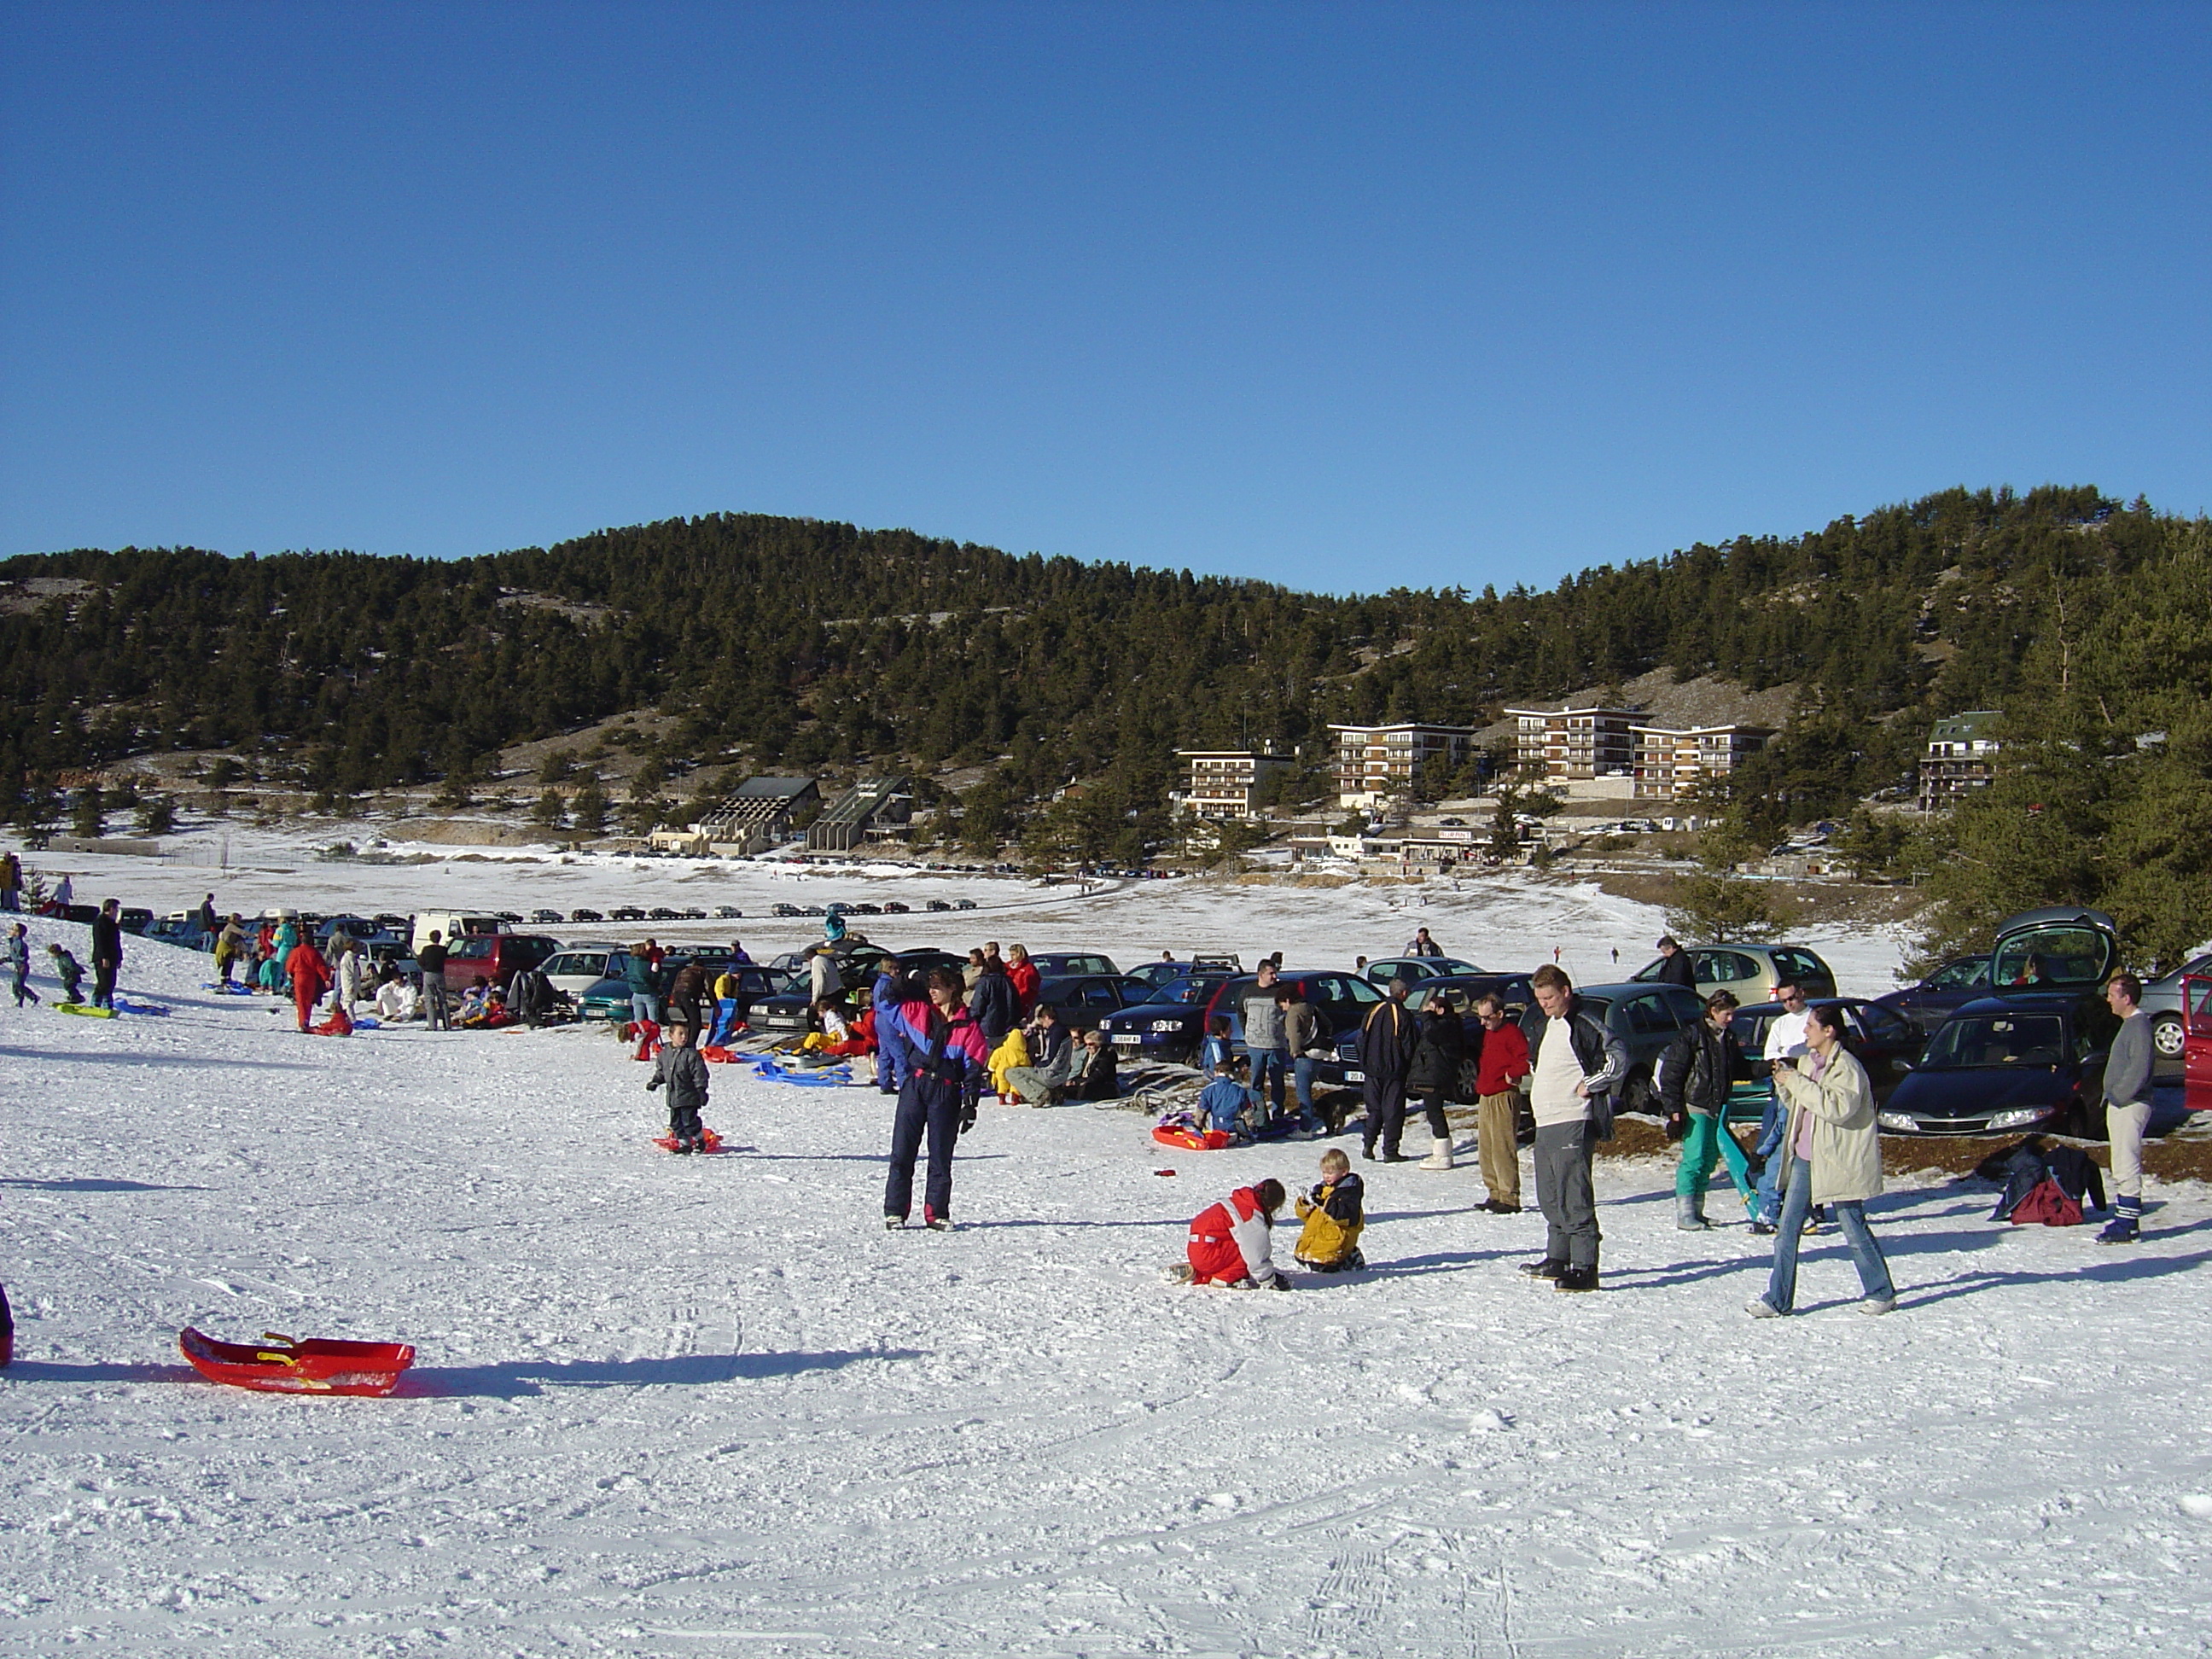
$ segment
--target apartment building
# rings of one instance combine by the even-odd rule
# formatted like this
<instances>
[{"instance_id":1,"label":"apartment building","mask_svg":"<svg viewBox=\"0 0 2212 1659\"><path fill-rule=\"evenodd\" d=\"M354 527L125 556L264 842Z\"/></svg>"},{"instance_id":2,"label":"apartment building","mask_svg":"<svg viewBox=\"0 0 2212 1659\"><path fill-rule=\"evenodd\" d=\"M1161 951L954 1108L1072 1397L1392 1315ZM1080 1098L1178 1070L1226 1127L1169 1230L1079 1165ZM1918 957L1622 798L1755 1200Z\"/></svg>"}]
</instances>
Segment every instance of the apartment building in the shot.
<instances>
[{"instance_id":1,"label":"apartment building","mask_svg":"<svg viewBox=\"0 0 2212 1659\"><path fill-rule=\"evenodd\" d=\"M1633 799L1668 802L1689 796L1704 781L1731 774L1747 757L1763 750L1774 736L1773 729L1741 723L1680 729L1653 724L1638 724L1632 727L1634 747Z\"/></svg>"},{"instance_id":2,"label":"apartment building","mask_svg":"<svg viewBox=\"0 0 2212 1659\"><path fill-rule=\"evenodd\" d=\"M1516 721L1516 757L1522 770L1557 779L1587 779L1611 775L1628 776L1635 764L1634 725L1644 717L1644 710L1587 705L1555 709L1509 708L1504 712Z\"/></svg>"},{"instance_id":3,"label":"apartment building","mask_svg":"<svg viewBox=\"0 0 2212 1659\"><path fill-rule=\"evenodd\" d=\"M1259 785L1268 775L1292 765L1292 756L1272 742L1250 749L1177 751L1187 768L1188 785L1176 802L1180 811L1202 817L1249 819L1260 815L1255 799Z\"/></svg>"},{"instance_id":4,"label":"apartment building","mask_svg":"<svg viewBox=\"0 0 2212 1659\"><path fill-rule=\"evenodd\" d=\"M1473 748L1476 727L1403 722L1382 726L1331 725L1337 745L1336 766L1340 805L1344 808L1372 809L1391 798L1412 793L1418 778L1430 769L1449 774L1464 766Z\"/></svg>"},{"instance_id":5,"label":"apartment building","mask_svg":"<svg viewBox=\"0 0 2212 1659\"><path fill-rule=\"evenodd\" d=\"M1917 804L1923 811L1947 811L1970 791L1986 787L1994 775L1995 757L2002 744L1990 733L2002 717L2002 710L1966 711L1934 722L1919 768Z\"/></svg>"}]
</instances>

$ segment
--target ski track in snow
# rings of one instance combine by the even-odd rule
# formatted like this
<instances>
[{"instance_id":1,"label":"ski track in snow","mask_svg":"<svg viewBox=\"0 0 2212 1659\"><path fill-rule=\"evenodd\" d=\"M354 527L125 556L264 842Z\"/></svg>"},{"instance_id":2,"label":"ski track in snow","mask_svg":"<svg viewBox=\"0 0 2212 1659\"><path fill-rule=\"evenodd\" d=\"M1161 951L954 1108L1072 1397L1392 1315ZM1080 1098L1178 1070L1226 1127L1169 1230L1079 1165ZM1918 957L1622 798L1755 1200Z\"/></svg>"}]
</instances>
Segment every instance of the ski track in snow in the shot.
<instances>
[{"instance_id":1,"label":"ski track in snow","mask_svg":"<svg viewBox=\"0 0 2212 1659\"><path fill-rule=\"evenodd\" d=\"M2099 1251L2091 1231L1993 1227L1979 1186L1902 1183L1872 1207L1905 1302L1890 1319L1858 1316L1848 1256L1832 1236L1806 1250L1798 1319L1753 1324L1768 1253L1740 1226L1677 1235L1668 1164L1601 1164L1607 1291L1561 1297L1511 1271L1541 1247L1541 1218L1480 1215L1477 1172L1372 1171L1368 1273L1276 1297L1167 1286L1191 1214L1264 1174L1310 1183L1316 1146L1170 1153L1127 1112L992 1109L961 1147L954 1235L878 1230L887 1104L872 1091L785 1089L717 1066L709 1121L747 1152L678 1161L649 1146L660 1108L618 1044L584 1031L300 1038L268 1002L204 994L208 958L134 945L123 985L176 1012L107 1023L0 1006L0 1267L19 1316L16 1365L0 1376L0 1654L200 1649L240 1655L812 1654L1721 1656L2201 1654L2211 1650L2212 1462L2194 1407L2212 1357L2212 1194L2154 1187L2154 1233L2136 1252ZM1273 949L1322 964L1393 951L1419 921L1479 961L1562 960L1593 981L1645 961L1656 915L1591 890L1518 883L1324 891L1155 883L1090 897L945 877L842 891L992 897L979 915L865 919L892 943L1023 938L1034 947ZM686 868L314 866L217 887L221 901L404 908L466 890L476 904L678 902ZM419 1358L399 1397L380 1401L258 1395L200 1382L173 1346L185 1323L233 1340L264 1330L411 1340ZM198 872L78 858L80 892L179 908ZM1894 940L1811 936L1852 991L1886 988ZM782 949L812 923L654 927ZM79 951L85 930L33 924Z\"/></svg>"}]
</instances>

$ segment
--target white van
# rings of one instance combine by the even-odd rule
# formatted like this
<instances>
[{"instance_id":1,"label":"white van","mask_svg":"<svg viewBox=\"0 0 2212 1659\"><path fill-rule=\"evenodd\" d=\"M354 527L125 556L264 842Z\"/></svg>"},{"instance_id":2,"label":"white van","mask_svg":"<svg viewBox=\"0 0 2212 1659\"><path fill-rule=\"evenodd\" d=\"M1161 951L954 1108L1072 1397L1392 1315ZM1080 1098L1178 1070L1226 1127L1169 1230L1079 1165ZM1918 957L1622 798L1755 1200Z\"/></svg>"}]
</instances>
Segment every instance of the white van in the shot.
<instances>
[{"instance_id":1,"label":"white van","mask_svg":"<svg viewBox=\"0 0 2212 1659\"><path fill-rule=\"evenodd\" d=\"M433 930L440 933L441 942L448 945L465 934L496 934L504 931L504 925L496 917L455 913L423 913L414 916L410 949L418 953L428 942Z\"/></svg>"}]
</instances>

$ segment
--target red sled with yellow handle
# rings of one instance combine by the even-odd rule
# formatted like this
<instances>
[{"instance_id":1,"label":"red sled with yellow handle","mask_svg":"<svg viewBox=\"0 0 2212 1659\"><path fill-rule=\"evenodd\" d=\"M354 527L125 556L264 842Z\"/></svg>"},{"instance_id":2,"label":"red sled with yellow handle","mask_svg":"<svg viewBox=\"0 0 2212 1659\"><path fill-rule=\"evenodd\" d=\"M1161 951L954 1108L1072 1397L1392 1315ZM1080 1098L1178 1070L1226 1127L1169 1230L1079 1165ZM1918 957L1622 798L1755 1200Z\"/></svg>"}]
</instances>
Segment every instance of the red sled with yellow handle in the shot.
<instances>
[{"instance_id":1,"label":"red sled with yellow handle","mask_svg":"<svg viewBox=\"0 0 2212 1659\"><path fill-rule=\"evenodd\" d=\"M390 1395L416 1355L411 1345L313 1339L301 1341L275 1333L264 1333L259 1344L247 1346L219 1341L188 1327L179 1338L181 1353L196 1370L211 1381L261 1391L380 1396Z\"/></svg>"}]
</instances>

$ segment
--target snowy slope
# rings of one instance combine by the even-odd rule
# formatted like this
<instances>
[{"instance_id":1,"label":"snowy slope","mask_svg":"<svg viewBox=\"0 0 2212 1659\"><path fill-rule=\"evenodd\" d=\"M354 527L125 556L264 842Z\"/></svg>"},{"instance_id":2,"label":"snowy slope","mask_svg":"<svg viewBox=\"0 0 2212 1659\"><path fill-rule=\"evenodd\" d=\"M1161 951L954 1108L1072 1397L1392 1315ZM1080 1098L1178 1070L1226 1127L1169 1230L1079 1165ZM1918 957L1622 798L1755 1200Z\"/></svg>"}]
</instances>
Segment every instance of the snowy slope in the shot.
<instances>
[{"instance_id":1,"label":"snowy slope","mask_svg":"<svg viewBox=\"0 0 2212 1659\"><path fill-rule=\"evenodd\" d=\"M753 1151L688 1162L652 1152L656 1105L617 1044L582 1032L299 1037L266 1004L201 994L206 957L137 946L125 988L174 1005L169 1018L95 1022L0 1006L0 1270L19 1309L18 1361L0 1384L0 1653L195 1650L245 1655L802 1653L1751 1655L2202 1653L2212 1645L2212 1463L2197 1409L2212 1354L2212 1201L2171 1189L2139 1251L2098 1251L2088 1232L1992 1228L1981 1188L1914 1186L1874 1206L1905 1304L1887 1321L1858 1316L1849 1262L1832 1237L1808 1251L1798 1319L1753 1324L1766 1253L1741 1229L1676 1235L1660 1164L1601 1165L1607 1291L1559 1297L1510 1271L1540 1246L1540 1218L1476 1214L1477 1176L1383 1168L1372 1177L1371 1274L1273 1297L1168 1287L1187 1218L1234 1183L1311 1178L1312 1146L1170 1154L1126 1112L988 1109L959 1161L955 1235L878 1230L886 1107L872 1093L778 1088L718 1067L708 1121ZM1154 884L1087 910L1037 894L1031 943L1232 945L1334 963L1411 933L1378 896ZM198 1382L173 1347L186 1322L234 1339L266 1330L410 1340L422 1356L404 1396L382 1401L258 1396ZM1483 937L1579 963L1650 939L1653 919L1611 900L1545 890L1477 904L1436 892L1425 915L1449 946Z\"/></svg>"}]
</instances>

